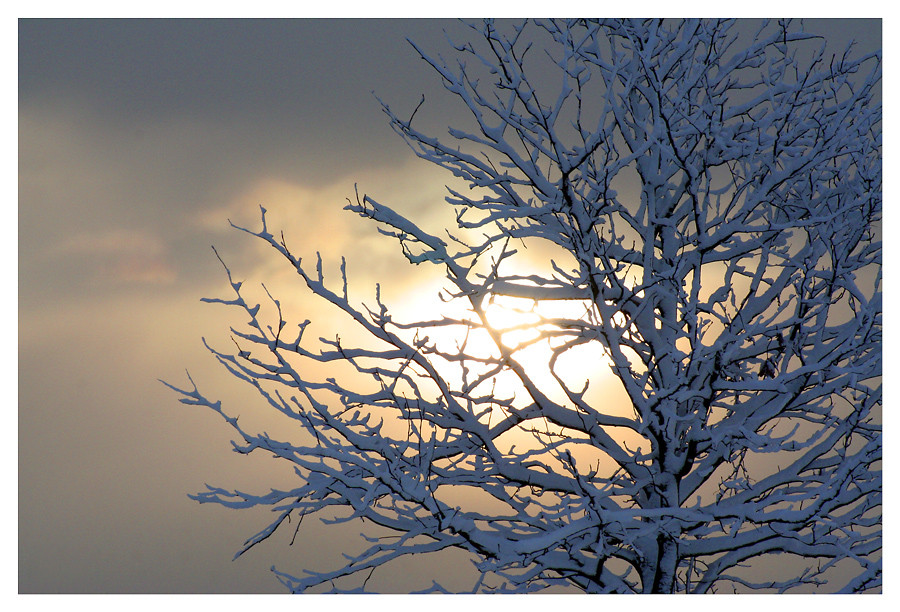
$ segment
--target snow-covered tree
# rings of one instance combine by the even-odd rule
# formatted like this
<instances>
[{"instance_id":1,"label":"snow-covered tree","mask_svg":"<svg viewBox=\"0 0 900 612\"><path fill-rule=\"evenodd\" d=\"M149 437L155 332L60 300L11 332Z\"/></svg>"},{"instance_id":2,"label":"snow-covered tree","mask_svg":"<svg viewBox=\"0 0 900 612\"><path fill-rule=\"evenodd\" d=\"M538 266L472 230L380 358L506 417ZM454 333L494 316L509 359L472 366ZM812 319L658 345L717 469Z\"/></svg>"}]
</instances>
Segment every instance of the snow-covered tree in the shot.
<instances>
[{"instance_id":1,"label":"snow-covered tree","mask_svg":"<svg viewBox=\"0 0 900 612\"><path fill-rule=\"evenodd\" d=\"M473 41L453 45L458 61L449 62L413 46L471 113L472 129L451 129L449 144L418 130L414 113L383 107L393 127L421 158L453 173L446 204L456 212L457 226L438 236L371 197L358 195L347 207L398 241L407 259L445 274L444 312L408 321L393 317L377 286L358 301L349 290L345 264L337 281L326 281L321 259L312 268L293 253L289 238L268 228L242 229L272 246L313 293L348 314L371 341L347 344L345 331L312 342L286 320L275 296L264 309L248 300L228 270L233 296L214 300L249 315L249 326L232 330L236 351L209 349L229 372L257 389L266 407L288 417L306 442L245 430L227 407L190 384L178 390L184 403L212 408L237 432L236 451L268 453L296 467L297 487L254 494L211 487L194 498L231 507L272 506L276 520L245 544L248 549L294 518L346 508L341 518L379 526L370 546L337 569L307 570L302 578L272 568L289 589L362 590L372 570L399 557L459 548L469 553L479 572L475 591L534 591L561 584L588 592L871 591L881 586L881 159L880 54L835 53L796 24L717 21L573 21L497 26L489 20L472 26ZM314 377L313 363L348 365L355 373L344 378ZM615 381L621 393L597 392L602 380Z\"/></svg>"}]
</instances>

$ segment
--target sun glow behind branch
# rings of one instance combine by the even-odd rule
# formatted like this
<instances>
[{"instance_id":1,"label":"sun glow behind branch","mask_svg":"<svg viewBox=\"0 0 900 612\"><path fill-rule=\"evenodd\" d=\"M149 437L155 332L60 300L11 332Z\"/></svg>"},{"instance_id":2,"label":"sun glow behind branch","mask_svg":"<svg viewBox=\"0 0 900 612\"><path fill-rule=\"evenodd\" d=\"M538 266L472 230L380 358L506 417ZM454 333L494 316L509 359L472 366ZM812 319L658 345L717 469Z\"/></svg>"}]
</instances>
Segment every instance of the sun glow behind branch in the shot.
<instances>
[{"instance_id":1,"label":"sun glow behind branch","mask_svg":"<svg viewBox=\"0 0 900 612\"><path fill-rule=\"evenodd\" d=\"M433 283L419 287L403 296L394 310L407 321L415 317L423 319L426 313L436 320L446 317L468 324L423 327L417 330L420 338L425 338L444 354L464 353L468 358L464 365L469 369L469 379L474 378L476 369L489 369L481 360L496 359L505 356L519 364L534 384L552 400L565 403L567 396L556 377L562 380L570 390L581 392L588 383L588 397L601 392L607 396L616 383L607 354L598 341L591 341L572 347L562 347L572 336L571 330L564 330L556 322L566 320L578 320L585 316L585 304L580 301L536 301L528 299L497 296L486 298L482 304L486 325L482 323L468 303L461 299L443 301L439 298L441 284ZM515 396L517 406L528 402L528 394L522 382L511 369L506 368L485 380L475 392L491 392L498 397L507 398ZM435 368L455 385L462 382L462 363L435 358ZM630 406L617 407L617 413L630 414ZM493 339L499 338L500 346Z\"/></svg>"}]
</instances>

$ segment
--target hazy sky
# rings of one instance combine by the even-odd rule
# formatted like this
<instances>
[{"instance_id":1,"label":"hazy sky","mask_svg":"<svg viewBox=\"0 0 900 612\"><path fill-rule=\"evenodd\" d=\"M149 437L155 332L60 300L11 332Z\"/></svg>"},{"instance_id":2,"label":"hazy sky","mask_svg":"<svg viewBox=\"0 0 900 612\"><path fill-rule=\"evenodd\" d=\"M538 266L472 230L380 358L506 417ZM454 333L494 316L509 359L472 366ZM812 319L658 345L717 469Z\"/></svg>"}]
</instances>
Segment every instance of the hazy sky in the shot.
<instances>
[{"instance_id":1,"label":"hazy sky","mask_svg":"<svg viewBox=\"0 0 900 612\"><path fill-rule=\"evenodd\" d=\"M269 516L198 505L186 497L209 484L262 491L277 484L267 461L239 456L230 451L231 432L214 414L182 405L157 379L183 383L186 367L198 384L237 404L252 396L227 379L201 343L201 335L223 349L230 343L228 325L241 323L222 309L199 303L201 297L225 296L225 277L209 245L214 243L238 277L254 282L275 279L286 292L292 289L273 254L228 227L227 220L255 225L260 203L270 210L270 220L302 254L319 251L333 264L345 252L350 270L364 284L391 273L394 298L407 299L421 277L403 266L395 245L342 208L357 182L360 190L420 219L441 205L444 175L417 159L389 126L372 91L402 114L413 111L423 92L427 97L416 124L442 135L461 113L443 92L436 77L404 39L408 37L439 53L449 52L441 31L463 32L459 23L429 20L167 21L20 20L19 25L18 385L19 389L19 592L50 592L283 592L268 569L273 564L296 575L309 565L325 570L360 529L339 533L305 523L294 547L278 535L233 563L231 558L245 540L267 524ZM808 24L841 44L853 36L867 48L881 47L879 21L845 20ZM416 561L377 578L382 589L401 591L437 567Z\"/></svg>"}]
</instances>

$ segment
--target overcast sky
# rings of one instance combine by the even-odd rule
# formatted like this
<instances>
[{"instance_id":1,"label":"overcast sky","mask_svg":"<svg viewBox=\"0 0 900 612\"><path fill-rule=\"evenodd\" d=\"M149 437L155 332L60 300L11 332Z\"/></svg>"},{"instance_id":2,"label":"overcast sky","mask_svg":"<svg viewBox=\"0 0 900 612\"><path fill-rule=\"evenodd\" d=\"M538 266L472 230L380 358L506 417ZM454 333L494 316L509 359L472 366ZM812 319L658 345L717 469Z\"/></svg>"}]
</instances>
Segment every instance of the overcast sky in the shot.
<instances>
[{"instance_id":1,"label":"overcast sky","mask_svg":"<svg viewBox=\"0 0 900 612\"><path fill-rule=\"evenodd\" d=\"M270 210L270 221L305 255L319 250L332 265L345 252L350 270L364 284L391 275L394 298L406 299L422 279L402 265L395 245L341 208L355 187L419 219L438 214L445 176L416 158L389 126L372 91L403 114L412 111L423 93L427 98L416 124L440 135L460 120L460 109L442 93L438 79L406 42L407 36L431 50L447 54L442 28L459 37L464 28L459 23L433 20L157 21L24 20L19 22L18 386L19 390L19 592L110 592L282 592L268 567L299 574L304 567L333 568L343 547L360 529L337 532L304 523L295 545L289 548L290 535L275 537L232 563L232 556L250 536L266 525L269 516L198 505L186 496L209 484L263 491L278 484L268 462L230 452L230 431L214 414L182 405L156 379L184 383L186 367L199 385L238 405L252 396L228 380L202 346L201 335L223 349L230 343L227 325L239 323L227 311L198 302L201 297L225 296L225 276L209 245L214 243L238 277L257 282L276 277L287 291L291 289L272 254L228 226L227 220L255 225L260 203ZM840 45L853 36L868 50L882 45L878 20L809 23ZM372 579L377 588L397 591L430 584L427 575L439 567L418 561Z\"/></svg>"}]
</instances>

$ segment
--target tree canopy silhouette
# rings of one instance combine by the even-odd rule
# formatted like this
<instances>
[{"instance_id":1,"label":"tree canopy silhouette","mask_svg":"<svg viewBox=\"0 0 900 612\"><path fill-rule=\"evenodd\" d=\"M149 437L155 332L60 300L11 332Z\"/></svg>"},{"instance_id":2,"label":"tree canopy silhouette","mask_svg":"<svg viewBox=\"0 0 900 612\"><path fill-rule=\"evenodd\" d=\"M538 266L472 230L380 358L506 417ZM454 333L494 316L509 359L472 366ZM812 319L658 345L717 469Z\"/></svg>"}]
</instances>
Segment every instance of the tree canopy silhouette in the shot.
<instances>
[{"instance_id":1,"label":"tree canopy silhouette","mask_svg":"<svg viewBox=\"0 0 900 612\"><path fill-rule=\"evenodd\" d=\"M321 259L311 267L294 254L286 237L269 229L263 209L261 230L242 229L270 245L312 293L348 314L372 342L349 344L339 336L311 341L285 321L278 298L263 308L248 301L228 270L233 296L210 300L247 314L249 325L232 330L236 351L209 348L221 364L303 432L304 444L243 429L228 408L191 384L178 390L184 402L218 412L238 435L235 451L269 453L296 467L297 487L254 494L211 487L194 498L231 507L271 506L278 516L241 551L267 538L288 520L346 507L345 519L372 522L395 537L372 537L371 546L337 569L306 569L305 577L272 568L288 589L364 590L371 571L399 557L457 548L469 553L479 573L473 591L535 591L562 584L588 592L867 591L881 586L881 158L880 53L831 52L823 40L783 21L759 25L711 20L579 20L496 25L491 20L472 25L473 40L452 45L458 61L448 62L413 44L450 93L471 111L472 129L450 128L448 142L418 131L414 112L401 114L382 103L392 126L422 159L446 169L465 188L449 187L445 204L456 211L457 226L437 236L368 195L358 195L345 209L375 222L412 263L431 266L445 276L446 313L426 313L420 321L394 318L378 287L360 302L351 295L343 261L340 279L326 281ZM356 375L316 378L314 363L350 365ZM596 390L601 374L618 383L625 405ZM526 317L491 321L493 304ZM544 363L528 357L543 346ZM536 267L533 253L549 255Z\"/></svg>"}]
</instances>

